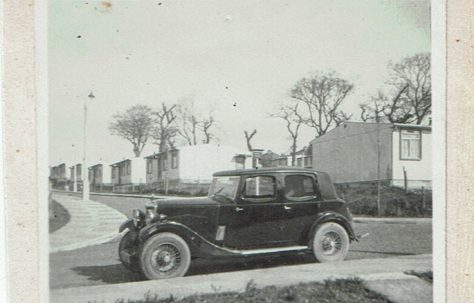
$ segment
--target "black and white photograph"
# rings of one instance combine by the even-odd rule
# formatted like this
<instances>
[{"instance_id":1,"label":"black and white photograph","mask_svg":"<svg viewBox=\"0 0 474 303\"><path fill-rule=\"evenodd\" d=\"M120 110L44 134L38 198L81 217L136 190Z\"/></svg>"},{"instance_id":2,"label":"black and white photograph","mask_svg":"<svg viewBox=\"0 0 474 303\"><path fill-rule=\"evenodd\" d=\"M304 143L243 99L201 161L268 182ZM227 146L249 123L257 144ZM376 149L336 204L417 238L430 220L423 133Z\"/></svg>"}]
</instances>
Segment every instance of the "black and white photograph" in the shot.
<instances>
[{"instance_id":1,"label":"black and white photograph","mask_svg":"<svg viewBox=\"0 0 474 303\"><path fill-rule=\"evenodd\" d=\"M432 101L432 21L430 0L313 1L309 0L227 1L156 0L134 1L51 1L47 5L47 87L49 287L49 302L145 303L236 302L426 303L434 301L433 209L437 199L433 193L434 172L432 147L437 133L431 130L437 116Z\"/></svg>"}]
</instances>

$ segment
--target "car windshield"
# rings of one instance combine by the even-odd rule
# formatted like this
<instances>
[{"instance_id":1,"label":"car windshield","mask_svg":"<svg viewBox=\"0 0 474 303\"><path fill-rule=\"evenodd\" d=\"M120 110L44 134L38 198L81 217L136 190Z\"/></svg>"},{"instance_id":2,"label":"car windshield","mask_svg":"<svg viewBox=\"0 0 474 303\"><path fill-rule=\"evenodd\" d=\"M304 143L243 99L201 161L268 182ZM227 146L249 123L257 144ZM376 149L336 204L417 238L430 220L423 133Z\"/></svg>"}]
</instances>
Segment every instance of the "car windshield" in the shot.
<instances>
[{"instance_id":1,"label":"car windshield","mask_svg":"<svg viewBox=\"0 0 474 303\"><path fill-rule=\"evenodd\" d=\"M240 177L239 177L233 176L235 177L214 177L209 192L209 196L220 195L228 198L234 200L237 192L238 186L240 181Z\"/></svg>"}]
</instances>

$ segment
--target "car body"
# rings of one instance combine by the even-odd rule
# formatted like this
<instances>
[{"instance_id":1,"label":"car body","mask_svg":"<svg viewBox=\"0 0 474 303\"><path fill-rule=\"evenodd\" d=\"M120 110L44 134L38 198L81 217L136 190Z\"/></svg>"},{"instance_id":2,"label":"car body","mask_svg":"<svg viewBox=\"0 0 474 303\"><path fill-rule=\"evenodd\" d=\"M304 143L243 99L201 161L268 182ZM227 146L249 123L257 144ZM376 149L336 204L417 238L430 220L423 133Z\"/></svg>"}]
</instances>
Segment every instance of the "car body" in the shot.
<instances>
[{"instance_id":1,"label":"car body","mask_svg":"<svg viewBox=\"0 0 474 303\"><path fill-rule=\"evenodd\" d=\"M242 256L299 251L313 252L315 259L322 262L339 261L344 259L348 249L349 242L357 239L353 229L352 217L345 202L337 197L334 187L328 174L308 169L292 168L269 168L225 171L214 173L208 197L175 199L158 199L146 207L146 211L134 210L133 218L123 223L119 231L128 230L120 244L119 253L122 263L129 269L141 272L149 279L167 278L185 275L192 258L206 258Z\"/></svg>"}]
</instances>

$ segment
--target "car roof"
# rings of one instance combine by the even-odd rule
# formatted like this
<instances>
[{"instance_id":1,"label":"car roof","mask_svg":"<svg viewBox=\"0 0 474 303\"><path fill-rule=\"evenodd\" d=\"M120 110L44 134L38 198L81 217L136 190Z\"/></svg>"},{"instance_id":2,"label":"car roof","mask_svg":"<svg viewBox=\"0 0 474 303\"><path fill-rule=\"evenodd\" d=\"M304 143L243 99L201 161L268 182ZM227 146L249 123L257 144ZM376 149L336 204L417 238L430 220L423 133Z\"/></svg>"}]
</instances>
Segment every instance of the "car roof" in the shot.
<instances>
[{"instance_id":1,"label":"car roof","mask_svg":"<svg viewBox=\"0 0 474 303\"><path fill-rule=\"evenodd\" d=\"M303 168L287 167L279 167L277 168L262 168L242 169L234 170L220 171L213 174L213 176L236 176L252 174L253 175L257 174L280 173L296 173L294 172L303 173L322 173L324 172L319 172L312 169Z\"/></svg>"}]
</instances>

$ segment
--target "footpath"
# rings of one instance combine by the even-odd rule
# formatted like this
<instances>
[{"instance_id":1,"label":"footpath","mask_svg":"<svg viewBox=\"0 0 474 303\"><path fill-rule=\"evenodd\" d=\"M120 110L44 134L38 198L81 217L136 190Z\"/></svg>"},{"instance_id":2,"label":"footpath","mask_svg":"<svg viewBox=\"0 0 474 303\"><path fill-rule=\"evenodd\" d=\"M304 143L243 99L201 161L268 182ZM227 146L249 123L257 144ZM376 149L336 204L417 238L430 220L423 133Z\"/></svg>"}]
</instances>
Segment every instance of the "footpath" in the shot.
<instances>
[{"instance_id":1,"label":"footpath","mask_svg":"<svg viewBox=\"0 0 474 303\"><path fill-rule=\"evenodd\" d=\"M411 271L424 272L432 270L432 255L416 255L392 258L353 260L334 263L317 263L251 270L184 277L165 280L146 281L97 286L69 288L54 290L50 293L52 303L66 302L73 303L99 302L104 303L114 303L118 300L125 302L129 300L143 300L147 294L165 299L171 296L176 299L198 294L230 292L243 292L250 281L254 282L257 288L262 288L268 286L285 286L311 282L322 282L328 279L337 279L358 277L365 281L366 287L384 295L392 302L399 303L415 302L419 303L432 302L432 284L406 273Z\"/></svg>"},{"instance_id":2,"label":"footpath","mask_svg":"<svg viewBox=\"0 0 474 303\"><path fill-rule=\"evenodd\" d=\"M127 218L120 212L101 203L88 200L85 201L79 198L65 194L53 193L53 199L60 204L69 212L71 219L66 225L49 235L50 253L73 250L92 245L100 244L108 242L119 236L118 228Z\"/></svg>"}]
</instances>

